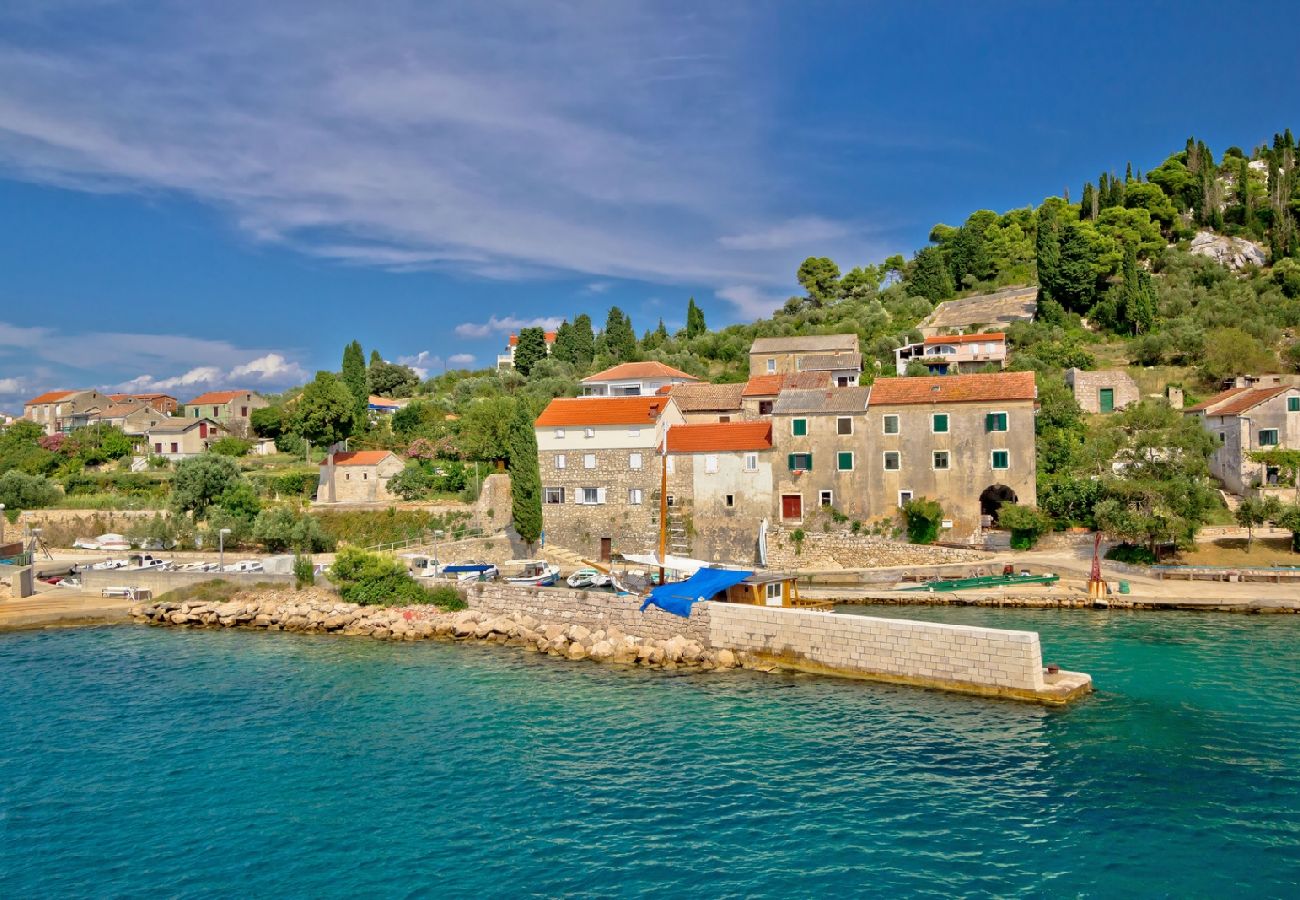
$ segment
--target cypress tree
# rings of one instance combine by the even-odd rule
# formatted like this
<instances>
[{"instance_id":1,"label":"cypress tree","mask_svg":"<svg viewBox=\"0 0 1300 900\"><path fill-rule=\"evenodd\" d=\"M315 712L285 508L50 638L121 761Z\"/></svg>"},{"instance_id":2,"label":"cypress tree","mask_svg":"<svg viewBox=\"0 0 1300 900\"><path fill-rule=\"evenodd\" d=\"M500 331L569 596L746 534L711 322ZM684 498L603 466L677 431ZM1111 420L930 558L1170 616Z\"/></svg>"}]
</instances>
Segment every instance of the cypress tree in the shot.
<instances>
[{"instance_id":1,"label":"cypress tree","mask_svg":"<svg viewBox=\"0 0 1300 900\"><path fill-rule=\"evenodd\" d=\"M930 246L919 250L913 260L907 280L910 294L923 297L933 302L938 302L952 297L954 292L953 280L942 251L937 247Z\"/></svg>"},{"instance_id":2,"label":"cypress tree","mask_svg":"<svg viewBox=\"0 0 1300 900\"><path fill-rule=\"evenodd\" d=\"M380 364L383 362L382 358L377 349L372 349L372 353L369 362L369 366L374 366Z\"/></svg>"},{"instance_id":3,"label":"cypress tree","mask_svg":"<svg viewBox=\"0 0 1300 900\"><path fill-rule=\"evenodd\" d=\"M341 379L354 399L356 417L358 422L364 421L368 402L368 394L367 371L363 349L359 343L355 340L345 347L342 362Z\"/></svg>"},{"instance_id":4,"label":"cypress tree","mask_svg":"<svg viewBox=\"0 0 1300 900\"><path fill-rule=\"evenodd\" d=\"M706 332L707 330L703 312L696 304L692 296L688 303L688 307L686 319L686 337L693 338Z\"/></svg>"},{"instance_id":5,"label":"cypress tree","mask_svg":"<svg viewBox=\"0 0 1300 900\"><path fill-rule=\"evenodd\" d=\"M1089 182L1084 185L1082 194L1080 214L1082 218L1095 219L1098 213L1097 204L1097 196L1092 184Z\"/></svg>"},{"instance_id":6,"label":"cypress tree","mask_svg":"<svg viewBox=\"0 0 1300 900\"><path fill-rule=\"evenodd\" d=\"M1036 215L1036 256L1039 285L1039 301L1046 299L1057 299L1055 296L1060 264L1060 231L1061 225L1056 201L1050 200L1040 206Z\"/></svg>"},{"instance_id":7,"label":"cypress tree","mask_svg":"<svg viewBox=\"0 0 1300 900\"><path fill-rule=\"evenodd\" d=\"M580 368L584 368L590 364L595 354L595 337L590 316L584 313L576 317L573 326L573 343L574 355L573 364Z\"/></svg>"},{"instance_id":8,"label":"cypress tree","mask_svg":"<svg viewBox=\"0 0 1300 900\"><path fill-rule=\"evenodd\" d=\"M635 354L637 343L631 320L622 311L618 306L610 307L604 333L605 349L615 360L622 361L628 360Z\"/></svg>"},{"instance_id":9,"label":"cypress tree","mask_svg":"<svg viewBox=\"0 0 1300 900\"><path fill-rule=\"evenodd\" d=\"M1242 224L1248 230L1253 228L1254 223L1249 191L1249 166L1247 161L1244 157L1239 160L1238 171L1238 198L1242 208Z\"/></svg>"},{"instance_id":10,"label":"cypress tree","mask_svg":"<svg viewBox=\"0 0 1300 900\"><path fill-rule=\"evenodd\" d=\"M1126 167L1126 172L1124 182L1126 185L1132 183L1134 179L1131 160Z\"/></svg>"},{"instance_id":11,"label":"cypress tree","mask_svg":"<svg viewBox=\"0 0 1300 900\"><path fill-rule=\"evenodd\" d=\"M541 494L541 484L536 437L531 416L526 403L517 403L508 434L509 468L511 479L512 511L512 524L522 540L531 548L539 539L543 528Z\"/></svg>"},{"instance_id":12,"label":"cypress tree","mask_svg":"<svg viewBox=\"0 0 1300 900\"><path fill-rule=\"evenodd\" d=\"M516 347L514 364L515 370L525 377L529 376L536 365L547 357L544 328L538 327L520 329Z\"/></svg>"},{"instance_id":13,"label":"cypress tree","mask_svg":"<svg viewBox=\"0 0 1300 900\"><path fill-rule=\"evenodd\" d=\"M576 355L574 327L566 320L559 325L556 334L556 339L552 348L551 354L554 359L570 364L576 364Z\"/></svg>"},{"instance_id":14,"label":"cypress tree","mask_svg":"<svg viewBox=\"0 0 1300 900\"><path fill-rule=\"evenodd\" d=\"M1125 254L1122 267L1123 287L1123 304L1122 313L1135 335L1148 332L1154 323L1156 300L1149 275L1138 267L1136 241L1128 241L1125 245Z\"/></svg>"}]
</instances>

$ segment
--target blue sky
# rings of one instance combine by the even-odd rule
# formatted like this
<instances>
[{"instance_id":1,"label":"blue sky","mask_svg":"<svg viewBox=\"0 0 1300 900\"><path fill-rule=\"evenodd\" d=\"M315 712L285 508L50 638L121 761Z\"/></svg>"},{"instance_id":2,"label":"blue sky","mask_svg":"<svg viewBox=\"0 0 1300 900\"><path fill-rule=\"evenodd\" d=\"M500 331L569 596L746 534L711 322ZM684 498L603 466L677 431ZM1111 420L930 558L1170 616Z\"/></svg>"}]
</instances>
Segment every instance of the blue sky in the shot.
<instances>
[{"instance_id":1,"label":"blue sky","mask_svg":"<svg viewBox=\"0 0 1300 900\"><path fill-rule=\"evenodd\" d=\"M1248 149L1285 127L1300 128L1293 46L1300 10L1295 3L908 3L510 2L479 4L224 1L216 4L104 0L10 0L0 7L0 411L45 388L93 385L166 389L183 399L218 385L275 390L337 363L348 340L434 372L447 365L490 365L511 328L589 312L598 323L616 302L639 328L680 325L692 294L714 326L766 314L796 290L792 272L806 255L830 255L844 268L920 247L934 222L957 223L973 209L1025 206L1131 162L1146 171L1195 133L1218 153L1234 142Z\"/></svg>"}]
</instances>

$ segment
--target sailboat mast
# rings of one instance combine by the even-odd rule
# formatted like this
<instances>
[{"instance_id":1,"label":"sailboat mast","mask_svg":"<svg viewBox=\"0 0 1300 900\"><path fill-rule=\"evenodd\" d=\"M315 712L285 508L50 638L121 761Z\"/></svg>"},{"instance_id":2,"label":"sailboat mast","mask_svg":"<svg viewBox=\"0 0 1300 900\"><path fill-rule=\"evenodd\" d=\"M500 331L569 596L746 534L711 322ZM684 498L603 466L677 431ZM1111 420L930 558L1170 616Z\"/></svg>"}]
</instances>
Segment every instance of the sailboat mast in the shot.
<instances>
[{"instance_id":1,"label":"sailboat mast","mask_svg":"<svg viewBox=\"0 0 1300 900\"><path fill-rule=\"evenodd\" d=\"M671 426L666 426L664 432L661 462L660 519L659 550L659 584L662 585L666 583L664 562L666 557L667 541L667 477L668 431Z\"/></svg>"}]
</instances>

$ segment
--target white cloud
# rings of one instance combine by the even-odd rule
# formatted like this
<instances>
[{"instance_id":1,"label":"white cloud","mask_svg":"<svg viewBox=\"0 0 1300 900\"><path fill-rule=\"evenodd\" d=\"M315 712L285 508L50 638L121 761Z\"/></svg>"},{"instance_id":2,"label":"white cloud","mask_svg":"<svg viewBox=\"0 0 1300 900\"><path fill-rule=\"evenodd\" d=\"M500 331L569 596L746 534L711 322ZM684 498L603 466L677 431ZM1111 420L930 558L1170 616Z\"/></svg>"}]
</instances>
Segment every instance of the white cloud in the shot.
<instances>
[{"instance_id":1,"label":"white cloud","mask_svg":"<svg viewBox=\"0 0 1300 900\"><path fill-rule=\"evenodd\" d=\"M741 250L767 251L794 248L805 248L809 252L823 253L827 242L841 238L849 232L843 224L814 216L793 218L756 231L720 237L718 243L725 247Z\"/></svg>"},{"instance_id":2,"label":"white cloud","mask_svg":"<svg viewBox=\"0 0 1300 900\"><path fill-rule=\"evenodd\" d=\"M484 338L496 334L514 333L522 328L539 327L549 330L556 330L564 319L557 317L539 317L524 319L514 316L499 317L492 315L487 322L479 323L467 322L457 325L454 330L457 336L469 338Z\"/></svg>"},{"instance_id":3,"label":"white cloud","mask_svg":"<svg viewBox=\"0 0 1300 900\"><path fill-rule=\"evenodd\" d=\"M715 295L733 304L744 317L751 319L768 317L785 302L783 298L766 293L751 285L731 285L718 290Z\"/></svg>"},{"instance_id":4,"label":"white cloud","mask_svg":"<svg viewBox=\"0 0 1300 900\"><path fill-rule=\"evenodd\" d=\"M13 377L7 377L5 378L0 378L0 395L17 394L21 393L24 389L24 384L21 379Z\"/></svg>"},{"instance_id":5,"label":"white cloud","mask_svg":"<svg viewBox=\"0 0 1300 900\"><path fill-rule=\"evenodd\" d=\"M270 353L232 369L229 375L229 379L252 378L263 381L275 380L301 382L307 380L308 374L298 363L289 361L280 353Z\"/></svg>"},{"instance_id":6,"label":"white cloud","mask_svg":"<svg viewBox=\"0 0 1300 900\"><path fill-rule=\"evenodd\" d=\"M464 368L472 365L475 361L476 357L472 354L462 353L464 354L455 354L449 357L448 361L451 365Z\"/></svg>"},{"instance_id":7,"label":"white cloud","mask_svg":"<svg viewBox=\"0 0 1300 900\"><path fill-rule=\"evenodd\" d=\"M584 289L586 293L599 295L608 292L614 285L610 282L598 281L587 284Z\"/></svg>"},{"instance_id":8,"label":"white cloud","mask_svg":"<svg viewBox=\"0 0 1300 900\"><path fill-rule=\"evenodd\" d=\"M179 375L165 378L156 378L151 375L142 375L125 382L120 386L127 391L163 391L186 387L213 386L223 379L223 370L212 366L202 366L193 368Z\"/></svg>"},{"instance_id":9,"label":"white cloud","mask_svg":"<svg viewBox=\"0 0 1300 900\"><path fill-rule=\"evenodd\" d=\"M798 186L773 175L769 86L755 68L753 43L769 28L764 10L640 3L478 4L451 14L436 5L396 0L379 16L366 7L304 1L226 0L219 19L178 4L98 10L94 41L68 39L60 3L47 14L38 3L0 9L0 172L80 190L176 192L218 208L248 235L336 260L399 269L444 268L488 278L518 279L559 272L680 284L788 284L798 259L771 251L836 232L833 223L819 218L792 219L780 208L802 203Z\"/></svg>"}]
</instances>

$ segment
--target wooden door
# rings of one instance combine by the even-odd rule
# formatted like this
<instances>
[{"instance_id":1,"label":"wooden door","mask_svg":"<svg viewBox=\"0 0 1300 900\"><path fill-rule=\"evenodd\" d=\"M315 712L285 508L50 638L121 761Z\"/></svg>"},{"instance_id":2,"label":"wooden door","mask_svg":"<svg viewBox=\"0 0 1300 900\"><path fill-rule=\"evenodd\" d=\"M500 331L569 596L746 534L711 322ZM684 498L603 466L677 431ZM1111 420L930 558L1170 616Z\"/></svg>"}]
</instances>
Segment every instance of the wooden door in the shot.
<instances>
[{"instance_id":1,"label":"wooden door","mask_svg":"<svg viewBox=\"0 0 1300 900\"><path fill-rule=\"evenodd\" d=\"M1101 388L1099 392L1099 408L1101 413L1108 413L1113 411L1114 407L1114 388Z\"/></svg>"},{"instance_id":2,"label":"wooden door","mask_svg":"<svg viewBox=\"0 0 1300 900\"><path fill-rule=\"evenodd\" d=\"M795 494L782 495L782 517L785 519L802 519L802 499L801 495Z\"/></svg>"},{"instance_id":3,"label":"wooden door","mask_svg":"<svg viewBox=\"0 0 1300 900\"><path fill-rule=\"evenodd\" d=\"M602 537L600 541L600 560L603 562L610 562L612 554L612 539L609 537Z\"/></svg>"}]
</instances>

